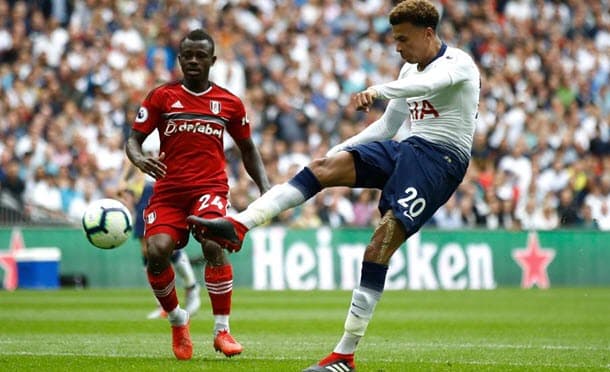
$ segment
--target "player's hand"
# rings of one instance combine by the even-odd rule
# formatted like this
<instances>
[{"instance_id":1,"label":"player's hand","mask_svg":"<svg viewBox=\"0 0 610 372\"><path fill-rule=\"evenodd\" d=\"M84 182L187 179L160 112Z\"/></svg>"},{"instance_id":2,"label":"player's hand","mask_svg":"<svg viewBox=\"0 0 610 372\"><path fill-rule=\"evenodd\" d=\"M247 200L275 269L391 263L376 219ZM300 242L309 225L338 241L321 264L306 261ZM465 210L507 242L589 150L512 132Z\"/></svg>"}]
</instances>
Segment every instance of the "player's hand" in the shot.
<instances>
[{"instance_id":1,"label":"player's hand","mask_svg":"<svg viewBox=\"0 0 610 372\"><path fill-rule=\"evenodd\" d=\"M149 175L157 180L165 177L167 168L163 161L165 158L165 154L163 151L158 157L152 156L148 157L144 157L136 166L143 172Z\"/></svg>"},{"instance_id":2,"label":"player's hand","mask_svg":"<svg viewBox=\"0 0 610 372\"><path fill-rule=\"evenodd\" d=\"M355 94L352 99L355 103L357 111L363 111L368 112L374 101L378 96L378 92L372 88L368 88L361 92Z\"/></svg>"}]
</instances>

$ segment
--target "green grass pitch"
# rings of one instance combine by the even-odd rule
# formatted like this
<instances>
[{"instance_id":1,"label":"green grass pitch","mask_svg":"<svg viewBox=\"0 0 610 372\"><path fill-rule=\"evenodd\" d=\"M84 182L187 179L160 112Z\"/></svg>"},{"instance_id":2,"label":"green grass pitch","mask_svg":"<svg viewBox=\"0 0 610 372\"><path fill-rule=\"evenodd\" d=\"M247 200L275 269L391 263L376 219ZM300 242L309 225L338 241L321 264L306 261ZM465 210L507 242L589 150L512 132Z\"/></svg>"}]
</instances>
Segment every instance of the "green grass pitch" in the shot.
<instances>
[{"instance_id":1,"label":"green grass pitch","mask_svg":"<svg viewBox=\"0 0 610 372\"><path fill-rule=\"evenodd\" d=\"M232 333L246 347L243 354L229 359L214 351L212 345L212 319L206 294L202 291L203 308L191 321L191 333L195 349L193 360L177 362L172 355L170 329L166 320L146 320L144 315L155 307L150 290L143 288L127 290L86 289L78 290L0 292L0 371L299 371L330 352L342 333L344 319L351 296L350 291L295 291L273 292L236 289L233 296ZM365 337L360 343L356 359L358 371L587 371L610 370L610 288L560 288L547 290L502 289L490 291L387 291L378 305Z\"/></svg>"}]
</instances>

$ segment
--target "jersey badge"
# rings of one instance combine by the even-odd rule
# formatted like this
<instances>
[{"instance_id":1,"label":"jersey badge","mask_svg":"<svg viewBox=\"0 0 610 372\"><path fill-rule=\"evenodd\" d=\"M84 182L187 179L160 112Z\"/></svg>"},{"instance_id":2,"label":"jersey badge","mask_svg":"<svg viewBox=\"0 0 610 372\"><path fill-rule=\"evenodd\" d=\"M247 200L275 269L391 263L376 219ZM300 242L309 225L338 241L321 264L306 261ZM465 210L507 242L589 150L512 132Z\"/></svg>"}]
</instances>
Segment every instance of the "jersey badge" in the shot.
<instances>
[{"instance_id":1,"label":"jersey badge","mask_svg":"<svg viewBox=\"0 0 610 372\"><path fill-rule=\"evenodd\" d=\"M211 100L210 103L210 109L212 113L216 115L220 113L221 109L221 104L219 101Z\"/></svg>"},{"instance_id":2,"label":"jersey badge","mask_svg":"<svg viewBox=\"0 0 610 372\"><path fill-rule=\"evenodd\" d=\"M150 212L146 217L146 223L150 225L151 224L153 224L156 219L156 212L154 211L152 212Z\"/></svg>"}]
</instances>

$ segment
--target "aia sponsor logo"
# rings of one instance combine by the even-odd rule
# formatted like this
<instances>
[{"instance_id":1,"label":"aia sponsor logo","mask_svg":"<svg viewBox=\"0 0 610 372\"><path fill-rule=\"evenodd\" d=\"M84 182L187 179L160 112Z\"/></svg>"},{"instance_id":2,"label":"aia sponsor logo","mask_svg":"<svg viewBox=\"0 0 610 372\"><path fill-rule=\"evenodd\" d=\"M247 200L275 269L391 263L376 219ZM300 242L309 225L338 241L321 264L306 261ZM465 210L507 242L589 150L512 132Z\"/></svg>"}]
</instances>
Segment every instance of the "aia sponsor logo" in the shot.
<instances>
[{"instance_id":1,"label":"aia sponsor logo","mask_svg":"<svg viewBox=\"0 0 610 372\"><path fill-rule=\"evenodd\" d=\"M431 115L436 118L440 116L440 115L433 105L427 100L423 100L419 102L417 101L408 103L410 112L410 117L413 121L417 120L421 120L425 119L426 115Z\"/></svg>"},{"instance_id":2,"label":"aia sponsor logo","mask_svg":"<svg viewBox=\"0 0 610 372\"><path fill-rule=\"evenodd\" d=\"M169 119L164 131L164 136L170 136L177 133L199 133L214 136L222 140L223 133L223 129L219 129L214 125L208 122L201 120L195 120Z\"/></svg>"}]
</instances>

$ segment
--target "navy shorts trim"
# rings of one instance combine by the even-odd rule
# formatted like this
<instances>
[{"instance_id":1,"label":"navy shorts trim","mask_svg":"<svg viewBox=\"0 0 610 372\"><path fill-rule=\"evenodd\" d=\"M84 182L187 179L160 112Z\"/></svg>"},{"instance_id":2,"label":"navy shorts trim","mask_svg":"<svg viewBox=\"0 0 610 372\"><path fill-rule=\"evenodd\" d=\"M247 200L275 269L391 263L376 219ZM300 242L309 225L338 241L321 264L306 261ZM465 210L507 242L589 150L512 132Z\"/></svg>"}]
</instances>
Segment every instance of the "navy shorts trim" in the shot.
<instances>
[{"instance_id":1,"label":"navy shorts trim","mask_svg":"<svg viewBox=\"0 0 610 372\"><path fill-rule=\"evenodd\" d=\"M144 187L140 198L134 207L135 217L133 235L137 238L143 238L145 233L144 212L148 204L153 192L154 184L150 182L146 182Z\"/></svg>"},{"instance_id":2,"label":"navy shorts trim","mask_svg":"<svg viewBox=\"0 0 610 372\"><path fill-rule=\"evenodd\" d=\"M391 210L398 219L403 223L409 236L419 230L432 216L440 206L444 204L455 191L464 177L468 164L463 158L447 147L433 144L419 137L410 137L401 142L393 141L378 141L349 147L345 149L353 154L356 173L356 183L353 187L376 188L383 191L379 203L379 209L382 215Z\"/></svg>"}]
</instances>

